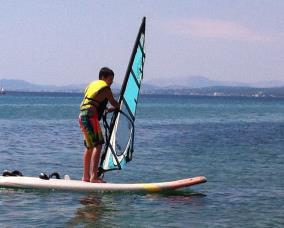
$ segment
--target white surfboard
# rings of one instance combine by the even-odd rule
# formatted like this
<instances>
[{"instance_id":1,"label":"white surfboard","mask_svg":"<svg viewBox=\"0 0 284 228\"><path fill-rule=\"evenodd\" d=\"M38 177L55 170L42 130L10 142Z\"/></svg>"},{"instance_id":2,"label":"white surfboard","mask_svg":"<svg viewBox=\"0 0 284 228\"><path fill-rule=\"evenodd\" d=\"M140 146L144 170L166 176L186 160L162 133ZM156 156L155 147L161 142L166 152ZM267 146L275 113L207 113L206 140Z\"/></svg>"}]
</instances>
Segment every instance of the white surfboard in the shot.
<instances>
[{"instance_id":1,"label":"white surfboard","mask_svg":"<svg viewBox=\"0 0 284 228\"><path fill-rule=\"evenodd\" d=\"M46 190L74 191L83 192L97 192L101 191L105 192L110 191L149 192L159 192L173 190L199 184L206 182L206 178L202 176L185 179L178 180L166 182L154 183L134 183L130 184L126 183L93 183L85 182L78 180L52 179L46 180L35 177L9 176L5 177L0 175L0 188L10 188L23 189Z\"/></svg>"}]
</instances>

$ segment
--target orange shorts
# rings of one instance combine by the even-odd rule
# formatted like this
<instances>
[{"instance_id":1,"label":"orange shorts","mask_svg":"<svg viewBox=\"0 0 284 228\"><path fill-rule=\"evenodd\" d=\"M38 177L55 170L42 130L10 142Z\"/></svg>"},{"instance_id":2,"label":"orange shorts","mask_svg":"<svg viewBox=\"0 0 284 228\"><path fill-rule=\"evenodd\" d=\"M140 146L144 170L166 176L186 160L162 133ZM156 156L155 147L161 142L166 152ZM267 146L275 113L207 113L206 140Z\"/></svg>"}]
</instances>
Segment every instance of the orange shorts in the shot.
<instances>
[{"instance_id":1,"label":"orange shorts","mask_svg":"<svg viewBox=\"0 0 284 228\"><path fill-rule=\"evenodd\" d=\"M84 143L87 149L93 148L98 145L101 145L105 143L104 139L100 125L97 114L95 114L91 117L87 116L88 115L84 112L81 112L79 116L79 121L80 127L84 136Z\"/></svg>"}]
</instances>

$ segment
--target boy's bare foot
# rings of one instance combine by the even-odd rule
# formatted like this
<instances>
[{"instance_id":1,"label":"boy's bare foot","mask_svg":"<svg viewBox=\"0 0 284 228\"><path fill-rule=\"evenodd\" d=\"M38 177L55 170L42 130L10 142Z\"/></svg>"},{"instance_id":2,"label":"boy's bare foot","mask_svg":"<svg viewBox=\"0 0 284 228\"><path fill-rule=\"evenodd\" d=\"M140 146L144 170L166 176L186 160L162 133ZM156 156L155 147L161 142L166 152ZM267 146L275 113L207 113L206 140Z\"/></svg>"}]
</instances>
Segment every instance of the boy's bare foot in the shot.
<instances>
[{"instance_id":1,"label":"boy's bare foot","mask_svg":"<svg viewBox=\"0 0 284 228\"><path fill-rule=\"evenodd\" d=\"M95 183L105 183L107 182L102 179L100 178L94 179L96 178L92 178L91 177L90 182Z\"/></svg>"},{"instance_id":2,"label":"boy's bare foot","mask_svg":"<svg viewBox=\"0 0 284 228\"><path fill-rule=\"evenodd\" d=\"M82 181L86 182L90 182L90 178L86 178L84 177L83 176Z\"/></svg>"}]
</instances>

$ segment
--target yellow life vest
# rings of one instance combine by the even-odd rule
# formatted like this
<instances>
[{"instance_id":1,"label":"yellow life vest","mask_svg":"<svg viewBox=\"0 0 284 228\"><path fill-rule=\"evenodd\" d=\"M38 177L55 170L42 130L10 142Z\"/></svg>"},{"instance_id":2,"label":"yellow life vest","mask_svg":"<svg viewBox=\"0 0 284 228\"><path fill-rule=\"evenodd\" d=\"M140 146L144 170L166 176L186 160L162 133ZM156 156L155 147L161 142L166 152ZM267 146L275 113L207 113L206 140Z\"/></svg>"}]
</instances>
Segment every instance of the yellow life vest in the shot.
<instances>
[{"instance_id":1,"label":"yellow life vest","mask_svg":"<svg viewBox=\"0 0 284 228\"><path fill-rule=\"evenodd\" d=\"M93 111L96 107L99 108L100 104L100 102L94 99L97 93L102 89L108 87L108 85L105 81L101 80L97 80L90 83L85 90L85 95L83 100L80 106L80 110L83 111ZM104 101L103 103L105 103Z\"/></svg>"}]
</instances>

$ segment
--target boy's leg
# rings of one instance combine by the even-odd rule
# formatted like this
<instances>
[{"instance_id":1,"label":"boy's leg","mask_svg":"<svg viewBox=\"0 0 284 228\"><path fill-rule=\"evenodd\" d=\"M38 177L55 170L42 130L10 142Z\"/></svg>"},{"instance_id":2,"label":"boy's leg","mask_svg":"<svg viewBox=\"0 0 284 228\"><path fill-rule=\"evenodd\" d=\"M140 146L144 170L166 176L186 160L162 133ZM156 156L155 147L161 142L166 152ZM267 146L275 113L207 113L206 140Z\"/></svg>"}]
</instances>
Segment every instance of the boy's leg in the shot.
<instances>
[{"instance_id":1,"label":"boy's leg","mask_svg":"<svg viewBox=\"0 0 284 228\"><path fill-rule=\"evenodd\" d=\"M93 182L101 182L103 181L99 178L98 177L98 169L100 158L101 151L102 149L102 145L97 145L94 149L92 155L92 160L91 177L90 181Z\"/></svg>"},{"instance_id":2,"label":"boy's leg","mask_svg":"<svg viewBox=\"0 0 284 228\"><path fill-rule=\"evenodd\" d=\"M83 162L84 160L83 167L84 167L83 176L82 180L88 182L90 182L90 165L92 156L93 148L89 149L86 149L84 153L84 155Z\"/></svg>"}]
</instances>

